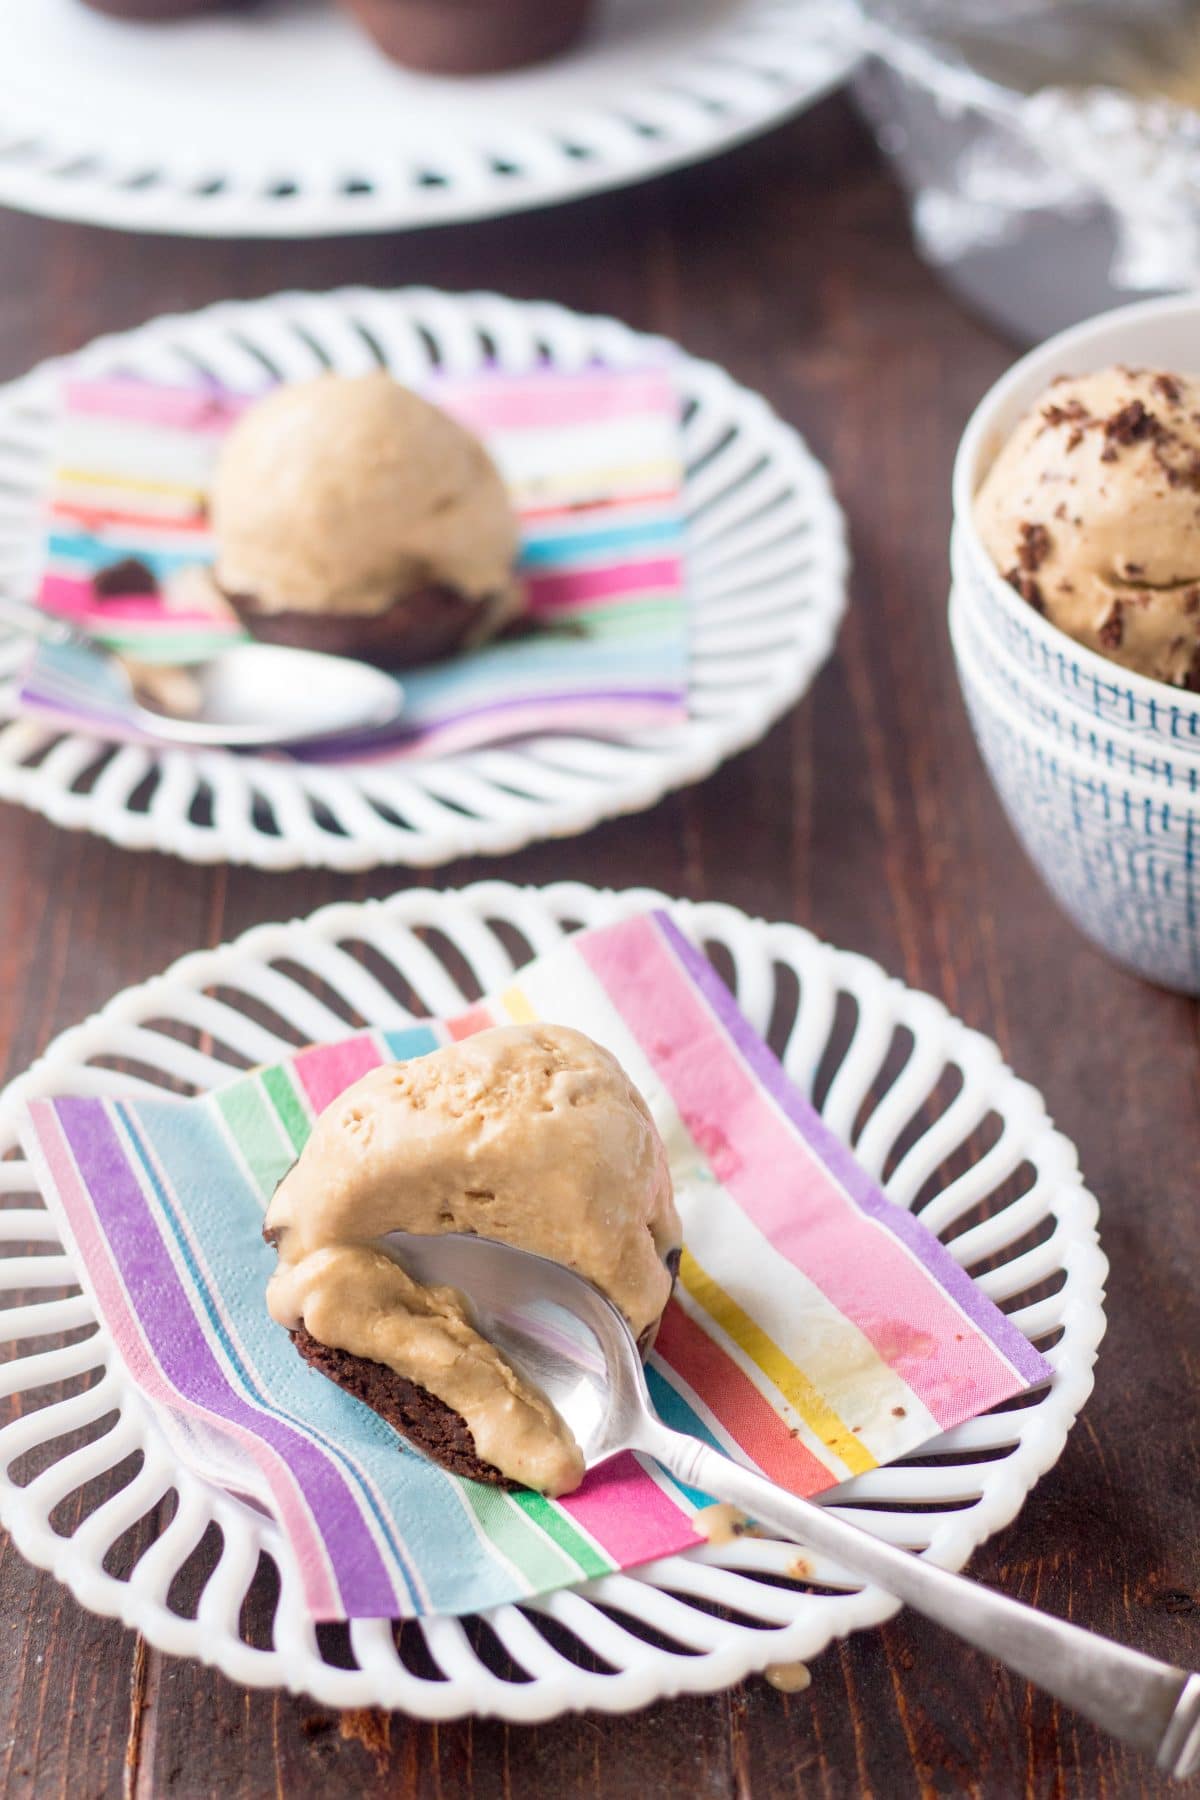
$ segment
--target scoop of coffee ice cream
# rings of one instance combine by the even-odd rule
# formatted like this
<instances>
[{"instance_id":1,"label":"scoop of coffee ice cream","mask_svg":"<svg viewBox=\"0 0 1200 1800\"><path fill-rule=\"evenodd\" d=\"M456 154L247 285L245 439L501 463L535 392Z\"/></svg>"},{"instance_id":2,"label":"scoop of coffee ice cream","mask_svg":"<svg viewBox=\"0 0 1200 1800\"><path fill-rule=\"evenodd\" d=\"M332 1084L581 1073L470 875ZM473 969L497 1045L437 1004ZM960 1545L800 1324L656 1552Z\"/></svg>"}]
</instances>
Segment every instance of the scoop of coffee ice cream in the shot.
<instances>
[{"instance_id":1,"label":"scoop of coffee ice cream","mask_svg":"<svg viewBox=\"0 0 1200 1800\"><path fill-rule=\"evenodd\" d=\"M1031 605L1078 642L1143 675L1178 686L1200 688L1200 381L1171 373L1116 367L1054 383L1023 418L995 459L977 494L974 517L983 542L1002 573Z\"/></svg>"},{"instance_id":2,"label":"scoop of coffee ice cream","mask_svg":"<svg viewBox=\"0 0 1200 1800\"><path fill-rule=\"evenodd\" d=\"M410 609L427 637L431 612L452 613L457 645L479 642L522 608L514 572L518 543L517 523L500 475L482 443L457 421L383 372L352 378L331 375L280 387L246 411L223 445L209 502L216 545L216 581L249 621L287 618L296 638L310 619L315 631L330 621L340 627L339 643L356 621L376 631L381 617Z\"/></svg>"},{"instance_id":3,"label":"scoop of coffee ice cream","mask_svg":"<svg viewBox=\"0 0 1200 1800\"><path fill-rule=\"evenodd\" d=\"M352 1086L321 1115L297 1163L276 1189L265 1225L280 1257L267 1294L271 1317L333 1349L383 1365L437 1397L467 1424L478 1457L508 1479L555 1493L568 1491L582 1479L582 1460L569 1432L542 1396L520 1379L472 1326L462 1300L449 1289L422 1289L380 1246L388 1232L473 1232L536 1252L576 1270L605 1291L647 1348L671 1292L681 1239L665 1148L643 1100L614 1058L578 1031L541 1024L491 1029L424 1057L374 1070Z\"/></svg>"}]
</instances>

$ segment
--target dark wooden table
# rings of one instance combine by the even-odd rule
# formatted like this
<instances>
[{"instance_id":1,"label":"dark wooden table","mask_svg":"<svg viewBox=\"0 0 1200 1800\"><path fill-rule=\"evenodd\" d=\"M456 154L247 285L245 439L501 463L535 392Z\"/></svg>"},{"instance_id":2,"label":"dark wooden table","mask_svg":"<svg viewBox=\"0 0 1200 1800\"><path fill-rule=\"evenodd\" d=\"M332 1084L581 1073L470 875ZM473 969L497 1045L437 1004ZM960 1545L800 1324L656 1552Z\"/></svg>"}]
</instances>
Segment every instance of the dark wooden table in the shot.
<instances>
[{"instance_id":1,"label":"dark wooden table","mask_svg":"<svg viewBox=\"0 0 1200 1800\"><path fill-rule=\"evenodd\" d=\"M1200 1661L1197 1240L1197 1007L1115 971L1061 919L1017 849L973 750L946 643L948 480L955 441L971 405L1013 352L954 305L913 255L901 201L845 103L836 100L721 162L559 211L409 237L256 246L146 239L0 215L0 377L161 311L289 287L424 282L553 298L673 335L766 394L826 461L849 516L854 552L853 601L836 656L798 712L703 786L579 839L412 878L449 886L492 872L523 881L641 882L803 923L941 997L1045 1092L1101 1200L1113 1277L1096 1391L1062 1456L1011 1527L974 1557L974 1574L1172 1661ZM117 1624L94 1618L6 1544L0 1556L0 1789L9 1797L401 1794L405 1797L825 1796L1131 1796L1168 1791L1144 1763L911 1615L823 1654L807 1693L785 1698L756 1678L730 1693L665 1703L631 1718L569 1717L537 1729L326 1712L303 1699L244 1691L201 1667L164 1658ZM0 812L0 1067L16 1075L57 1031L185 951L336 899L388 894L405 873L272 875L131 855L9 807Z\"/></svg>"}]
</instances>

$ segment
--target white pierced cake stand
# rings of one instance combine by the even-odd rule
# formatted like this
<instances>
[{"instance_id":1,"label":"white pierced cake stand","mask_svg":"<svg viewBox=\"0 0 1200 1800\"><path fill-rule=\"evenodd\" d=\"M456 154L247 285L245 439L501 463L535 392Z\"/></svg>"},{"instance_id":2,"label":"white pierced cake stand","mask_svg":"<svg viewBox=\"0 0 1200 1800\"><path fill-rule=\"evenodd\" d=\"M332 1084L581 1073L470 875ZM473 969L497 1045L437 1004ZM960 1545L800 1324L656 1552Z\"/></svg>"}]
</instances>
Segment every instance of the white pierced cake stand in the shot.
<instances>
[{"instance_id":1,"label":"white pierced cake stand","mask_svg":"<svg viewBox=\"0 0 1200 1800\"><path fill-rule=\"evenodd\" d=\"M629 368L669 354L681 396L689 649L688 718L677 726L634 734L618 743L560 733L484 750L393 764L306 765L267 756L107 743L86 731L63 731L18 710L15 677L24 653L20 640L0 634L0 798L27 804L61 826L91 830L126 848L170 851L194 862L228 861L272 869L317 866L346 870L385 864L435 866L465 855L508 853L533 840L582 832L605 818L646 808L676 787L702 779L727 757L755 741L801 697L831 650L844 608L847 563L844 524L825 474L794 430L720 369L610 319L581 316L554 305L416 289L390 293L350 289L327 295L285 294L255 303L227 303L95 341L70 366L93 375L120 370L169 383L207 374L233 388L260 388L266 378L302 379L329 368L352 375L385 363L402 381L418 382L433 367L464 374L489 363L514 372L541 365L571 370L598 363ZM0 591L28 598L36 579L42 536L40 513L64 363L46 363L0 393Z\"/></svg>"},{"instance_id":2,"label":"white pierced cake stand","mask_svg":"<svg viewBox=\"0 0 1200 1800\"><path fill-rule=\"evenodd\" d=\"M459 892L404 891L385 902L331 905L304 921L260 926L224 948L192 954L56 1040L44 1058L0 1098L1 1336L15 1351L0 1377L13 1406L0 1435L0 1519L28 1560L53 1572L90 1611L120 1618L161 1650L206 1661L245 1685L286 1687L334 1706L399 1708L430 1719L477 1713L530 1722L582 1707L622 1712L674 1693L719 1689L774 1661L812 1658L835 1637L887 1619L896 1604L875 1588L855 1589L813 1557L798 1581L795 1545L755 1537L705 1547L474 1619L314 1628L303 1611L299 1573L273 1524L179 1466L81 1294L13 1137L17 1104L37 1094L202 1092L248 1066L361 1025L396 1026L416 1012L454 1013L571 930L660 903L724 971L752 1023L775 1041L793 1078L816 1097L827 1120L900 1204L915 1208L977 1282L1046 1353L1055 1373L1047 1389L945 1433L916 1454L848 1482L826 1498L874 1533L957 1570L980 1541L1010 1521L1040 1474L1054 1463L1092 1383L1106 1268L1073 1146L1054 1129L1038 1093L1007 1070L995 1045L863 958L825 946L797 926L752 920L733 909L563 884L539 891L490 881ZM123 1463L126 1484L113 1494L103 1479ZM279 1587L258 1577L260 1558L275 1565ZM66 1349L52 1340L91 1327Z\"/></svg>"},{"instance_id":3,"label":"white pierced cake stand","mask_svg":"<svg viewBox=\"0 0 1200 1800\"><path fill-rule=\"evenodd\" d=\"M114 22L89 13L79 0L4 0L0 90L0 204L101 225L203 236L296 237L412 228L519 211L626 185L721 152L809 105L843 79L854 61L842 9L824 0L602 0L592 30L572 53L541 66L483 79L447 80L412 74L388 63L330 0L270 0L249 12L157 27Z\"/></svg>"}]
</instances>

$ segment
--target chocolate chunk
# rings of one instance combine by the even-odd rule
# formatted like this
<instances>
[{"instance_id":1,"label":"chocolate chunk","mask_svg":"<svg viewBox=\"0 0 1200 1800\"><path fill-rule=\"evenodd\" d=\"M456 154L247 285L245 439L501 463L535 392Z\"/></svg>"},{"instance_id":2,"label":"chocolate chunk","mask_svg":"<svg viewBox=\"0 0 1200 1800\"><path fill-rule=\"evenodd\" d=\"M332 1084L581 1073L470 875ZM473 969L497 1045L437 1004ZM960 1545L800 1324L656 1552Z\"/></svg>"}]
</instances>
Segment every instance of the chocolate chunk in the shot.
<instances>
[{"instance_id":1,"label":"chocolate chunk","mask_svg":"<svg viewBox=\"0 0 1200 1800\"><path fill-rule=\"evenodd\" d=\"M1158 442L1155 446L1155 458L1169 485L1174 488L1185 487L1200 493L1200 454L1193 450L1187 452L1177 460L1171 460L1166 453L1166 446Z\"/></svg>"},{"instance_id":2,"label":"chocolate chunk","mask_svg":"<svg viewBox=\"0 0 1200 1800\"><path fill-rule=\"evenodd\" d=\"M1079 425L1089 421L1090 415L1081 401L1076 397L1064 405L1052 403L1042 408L1042 416L1050 426L1055 427L1065 424Z\"/></svg>"},{"instance_id":3,"label":"chocolate chunk","mask_svg":"<svg viewBox=\"0 0 1200 1800\"><path fill-rule=\"evenodd\" d=\"M1120 648L1124 634L1123 604L1119 600L1114 602L1111 612L1099 628L1098 641L1105 650L1114 650Z\"/></svg>"},{"instance_id":4,"label":"chocolate chunk","mask_svg":"<svg viewBox=\"0 0 1200 1800\"><path fill-rule=\"evenodd\" d=\"M1133 399L1104 421L1104 431L1108 447L1103 454L1103 460L1110 460L1109 451L1114 452L1117 445L1127 446L1136 442L1161 437L1163 429L1157 417L1147 409L1141 399Z\"/></svg>"},{"instance_id":5,"label":"chocolate chunk","mask_svg":"<svg viewBox=\"0 0 1200 1800\"><path fill-rule=\"evenodd\" d=\"M1052 549L1052 537L1044 524L1033 522L1022 522L1019 527L1019 542L1017 552L1019 568L1028 573L1036 573Z\"/></svg>"},{"instance_id":6,"label":"chocolate chunk","mask_svg":"<svg viewBox=\"0 0 1200 1800\"><path fill-rule=\"evenodd\" d=\"M100 569L92 577L92 589L98 599L138 595L155 596L160 592L158 581L152 570L141 559L129 557Z\"/></svg>"},{"instance_id":7,"label":"chocolate chunk","mask_svg":"<svg viewBox=\"0 0 1200 1800\"><path fill-rule=\"evenodd\" d=\"M1154 379L1152 386L1171 406L1178 406L1182 398L1182 390L1179 382L1175 377L1165 373L1159 373Z\"/></svg>"}]
</instances>

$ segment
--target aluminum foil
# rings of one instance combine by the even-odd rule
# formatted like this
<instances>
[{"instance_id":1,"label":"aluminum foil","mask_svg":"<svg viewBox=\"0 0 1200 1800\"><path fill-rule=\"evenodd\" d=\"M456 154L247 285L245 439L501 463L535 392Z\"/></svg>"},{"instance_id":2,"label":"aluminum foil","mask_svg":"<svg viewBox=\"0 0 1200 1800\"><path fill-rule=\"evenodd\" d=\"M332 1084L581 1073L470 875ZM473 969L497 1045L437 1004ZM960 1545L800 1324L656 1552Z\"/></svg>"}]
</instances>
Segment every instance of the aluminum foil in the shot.
<instances>
[{"instance_id":1,"label":"aluminum foil","mask_svg":"<svg viewBox=\"0 0 1200 1800\"><path fill-rule=\"evenodd\" d=\"M1200 5L1191 0L900 0L861 0L853 11L866 58L855 79L856 92L910 195L919 248L959 293L1020 340L1034 341L1107 307L1152 294L1200 287L1200 88Z\"/></svg>"}]
</instances>

